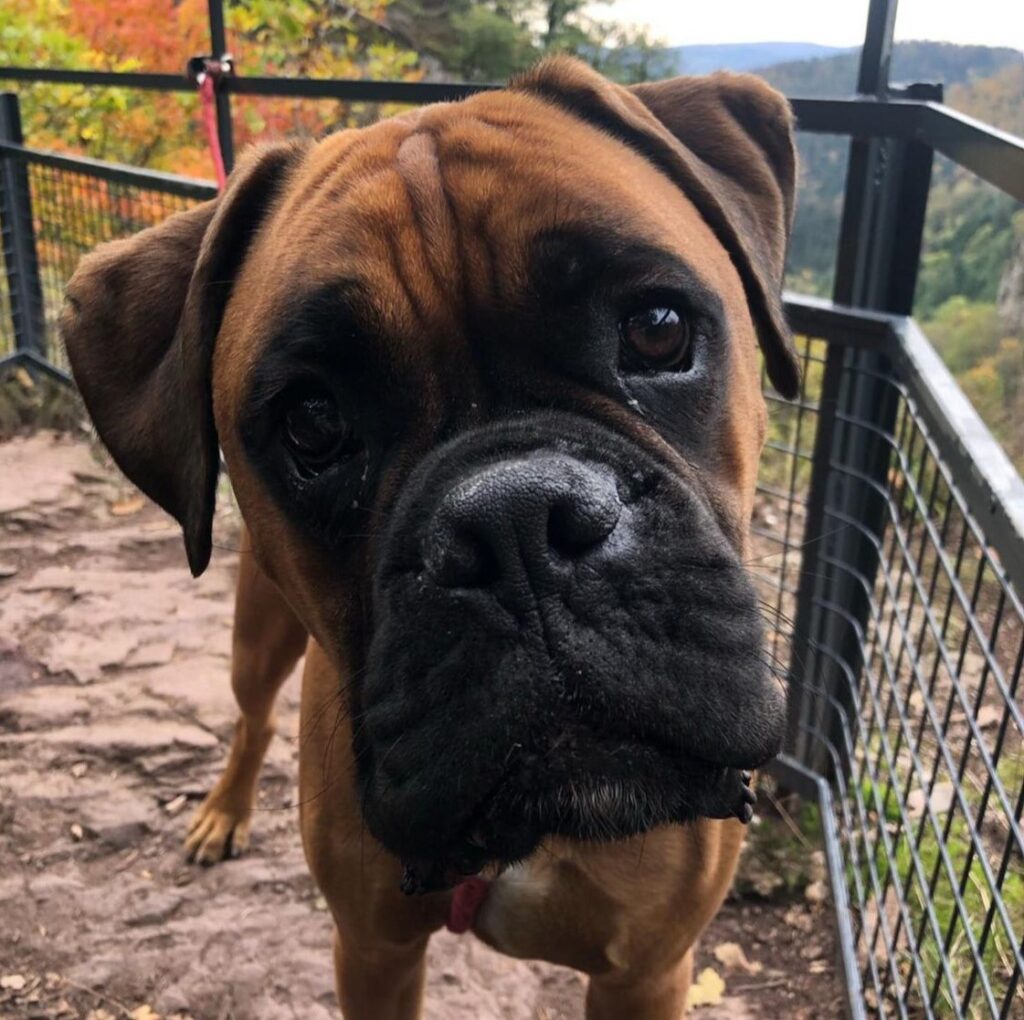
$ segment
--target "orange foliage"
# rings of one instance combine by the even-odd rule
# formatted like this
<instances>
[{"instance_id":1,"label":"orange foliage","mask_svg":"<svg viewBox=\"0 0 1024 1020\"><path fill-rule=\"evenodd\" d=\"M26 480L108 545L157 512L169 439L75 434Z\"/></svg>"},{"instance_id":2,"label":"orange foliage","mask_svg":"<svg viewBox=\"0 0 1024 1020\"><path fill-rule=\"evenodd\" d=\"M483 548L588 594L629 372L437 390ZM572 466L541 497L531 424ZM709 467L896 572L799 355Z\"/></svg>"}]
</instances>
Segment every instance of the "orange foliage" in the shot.
<instances>
[{"instance_id":1,"label":"orange foliage","mask_svg":"<svg viewBox=\"0 0 1024 1020\"><path fill-rule=\"evenodd\" d=\"M203 0L70 0L68 14L68 31L86 41L90 49L100 56L107 69L127 70L130 64L136 69L157 72L183 72L186 61L190 56L210 50L207 22L207 8Z\"/></svg>"}]
</instances>

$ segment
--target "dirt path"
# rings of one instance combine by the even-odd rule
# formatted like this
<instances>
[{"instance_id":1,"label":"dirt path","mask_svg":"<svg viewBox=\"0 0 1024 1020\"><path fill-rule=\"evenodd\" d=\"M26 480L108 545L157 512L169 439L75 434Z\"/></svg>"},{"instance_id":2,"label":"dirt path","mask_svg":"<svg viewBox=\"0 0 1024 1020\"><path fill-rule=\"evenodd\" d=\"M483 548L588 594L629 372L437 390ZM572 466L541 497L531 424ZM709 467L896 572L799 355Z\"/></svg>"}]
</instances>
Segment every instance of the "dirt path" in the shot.
<instances>
[{"instance_id":1,"label":"dirt path","mask_svg":"<svg viewBox=\"0 0 1024 1020\"><path fill-rule=\"evenodd\" d=\"M0 444L0 1018L194 1018L198 1020L337 1017L332 983L328 916L306 872L294 810L298 683L293 676L281 697L281 735L269 752L249 854L207 871L184 864L181 847L186 819L220 769L235 712L227 680L236 521L230 507L218 514L214 563L200 582L189 579L176 526L94 459L86 442L45 433ZM799 888L792 899L729 903L704 941L698 970L711 965L726 982L722 1000L697 1012L703 1020L838 1017L828 912L807 905ZM430 1020L580 1020L584 982L572 971L503 959L472 939L444 934L432 940L426 1016ZM731 941L742 945L749 967L712 956L715 948Z\"/></svg>"}]
</instances>

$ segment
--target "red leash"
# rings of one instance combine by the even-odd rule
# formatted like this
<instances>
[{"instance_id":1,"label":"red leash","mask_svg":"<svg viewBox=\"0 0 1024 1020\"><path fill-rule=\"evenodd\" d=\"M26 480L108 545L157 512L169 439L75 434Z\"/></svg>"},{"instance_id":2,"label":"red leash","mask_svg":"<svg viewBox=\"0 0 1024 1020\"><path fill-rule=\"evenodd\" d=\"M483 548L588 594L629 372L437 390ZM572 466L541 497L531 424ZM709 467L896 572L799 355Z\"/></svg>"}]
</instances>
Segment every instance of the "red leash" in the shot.
<instances>
[{"instance_id":1,"label":"red leash","mask_svg":"<svg viewBox=\"0 0 1024 1020\"><path fill-rule=\"evenodd\" d=\"M199 76L198 88L202 111L203 122L214 165L215 174L219 190L223 190L226 182L226 175L218 130L215 102L215 81L214 76L208 73L203 73Z\"/></svg>"},{"instance_id":2,"label":"red leash","mask_svg":"<svg viewBox=\"0 0 1024 1020\"><path fill-rule=\"evenodd\" d=\"M200 100L203 123L214 166L215 174L219 190L223 190L226 182L226 173L218 129L215 94L219 78L233 73L233 61L230 55L225 54L218 59L211 56L194 57L189 60L186 71L188 78L196 84Z\"/></svg>"}]
</instances>

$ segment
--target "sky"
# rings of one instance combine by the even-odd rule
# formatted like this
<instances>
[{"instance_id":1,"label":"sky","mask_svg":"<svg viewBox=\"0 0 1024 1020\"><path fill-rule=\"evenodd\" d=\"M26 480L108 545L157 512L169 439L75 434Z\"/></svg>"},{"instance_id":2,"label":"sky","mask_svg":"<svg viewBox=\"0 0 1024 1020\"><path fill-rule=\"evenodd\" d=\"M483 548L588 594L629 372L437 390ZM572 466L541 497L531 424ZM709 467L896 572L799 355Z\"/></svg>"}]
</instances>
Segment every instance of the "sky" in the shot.
<instances>
[{"instance_id":1,"label":"sky","mask_svg":"<svg viewBox=\"0 0 1024 1020\"><path fill-rule=\"evenodd\" d=\"M855 46L863 40L868 0L696 0L613 0L595 5L591 10L599 17L648 25L655 36L670 45L736 42L777 41L815 42L835 46ZM1011 46L1024 50L1024 0L901 0L898 7L896 38Z\"/></svg>"}]
</instances>

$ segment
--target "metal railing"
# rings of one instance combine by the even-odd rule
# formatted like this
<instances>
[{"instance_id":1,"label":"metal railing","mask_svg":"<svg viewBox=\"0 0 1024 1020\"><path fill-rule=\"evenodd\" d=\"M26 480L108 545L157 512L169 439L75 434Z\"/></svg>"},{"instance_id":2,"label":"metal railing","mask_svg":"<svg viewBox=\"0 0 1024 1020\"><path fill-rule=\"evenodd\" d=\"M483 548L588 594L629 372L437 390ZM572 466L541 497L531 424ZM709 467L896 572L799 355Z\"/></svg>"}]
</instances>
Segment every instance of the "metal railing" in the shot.
<instances>
[{"instance_id":1,"label":"metal railing","mask_svg":"<svg viewBox=\"0 0 1024 1020\"><path fill-rule=\"evenodd\" d=\"M0 368L21 362L63 382L70 382L64 353L58 339L57 322L64 300L64 289L80 258L101 243L130 235L196 203L216 196L216 187L204 181L82 158L32 150L0 138L0 225L5 271L0 281ZM7 104L10 124L10 96L0 96L0 113Z\"/></svg>"},{"instance_id":2,"label":"metal railing","mask_svg":"<svg viewBox=\"0 0 1024 1020\"><path fill-rule=\"evenodd\" d=\"M791 683L789 740L776 771L795 789L820 801L851 1016L1024 1016L1021 939L1024 935L1024 732L1020 687L1024 657L1024 484L913 321L791 299L788 314L802 335L803 393L792 404L767 391L774 419L762 468L751 571L764 590L772 659ZM829 371L838 371L841 385L868 387L880 403L891 397L897 410L891 430L847 411L842 400L829 397ZM845 557L850 532L868 540L876 552L877 572L867 576ZM864 437L887 451L886 470L880 478L865 472L860 447ZM795 634L801 597L812 604L806 635ZM847 596L857 588L869 610L861 620ZM850 516L851 489L868 505L867 515ZM880 359L866 370L865 353ZM815 513L815 488L823 504Z\"/></svg>"},{"instance_id":3,"label":"metal railing","mask_svg":"<svg viewBox=\"0 0 1024 1020\"><path fill-rule=\"evenodd\" d=\"M887 70L896 2L872 0L856 99L793 99L800 130L852 136L833 304L791 296L787 302L804 369L801 395L789 403L765 387L773 418L761 474L751 570L763 590L770 654L790 687L788 747L774 768L785 784L818 804L851 1017L1024 1017L1024 836L1024 729L1021 682L1024 665L1024 483L910 318L933 155L942 152L1007 193L1024 201L1024 142L947 109L934 85L890 89ZM129 234L216 193L210 183L35 150L23 144L14 97L4 97L0 110L0 215L5 263L0 285L0 363L17 361L67 379L54 331L64 285L79 256L103 240ZM234 78L220 83L226 94L418 103L463 97L481 86ZM159 89L190 89L179 77L0 68L0 77Z\"/></svg>"}]
</instances>

